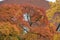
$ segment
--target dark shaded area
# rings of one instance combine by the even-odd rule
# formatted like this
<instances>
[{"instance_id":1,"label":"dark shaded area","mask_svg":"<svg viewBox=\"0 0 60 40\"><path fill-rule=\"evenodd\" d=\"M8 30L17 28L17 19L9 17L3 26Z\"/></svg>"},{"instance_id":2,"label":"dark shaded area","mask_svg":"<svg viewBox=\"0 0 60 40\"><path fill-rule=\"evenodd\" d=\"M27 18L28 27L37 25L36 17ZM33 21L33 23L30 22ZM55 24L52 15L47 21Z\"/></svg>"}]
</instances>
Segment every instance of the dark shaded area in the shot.
<instances>
[{"instance_id":1,"label":"dark shaded area","mask_svg":"<svg viewBox=\"0 0 60 40\"><path fill-rule=\"evenodd\" d=\"M59 24L56 30L57 32L59 30L60 31L59 27L60 29L60 24Z\"/></svg>"},{"instance_id":2,"label":"dark shaded area","mask_svg":"<svg viewBox=\"0 0 60 40\"><path fill-rule=\"evenodd\" d=\"M4 3L11 4L30 4L35 5L40 7L44 7L46 9L50 8L49 7L49 5L47 1L43 0L5 0L2 2L0 2L0 4L6 4Z\"/></svg>"}]
</instances>

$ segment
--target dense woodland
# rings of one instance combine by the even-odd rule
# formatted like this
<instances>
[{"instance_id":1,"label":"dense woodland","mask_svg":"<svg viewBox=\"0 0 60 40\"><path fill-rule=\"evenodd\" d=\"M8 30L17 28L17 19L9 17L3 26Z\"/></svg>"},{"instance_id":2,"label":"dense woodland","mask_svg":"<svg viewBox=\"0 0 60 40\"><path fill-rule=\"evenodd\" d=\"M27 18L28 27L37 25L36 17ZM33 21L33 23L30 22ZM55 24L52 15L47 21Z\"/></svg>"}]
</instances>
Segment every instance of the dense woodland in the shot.
<instances>
[{"instance_id":1,"label":"dense woodland","mask_svg":"<svg viewBox=\"0 0 60 40\"><path fill-rule=\"evenodd\" d=\"M46 15L44 8L31 5L21 5L17 4L19 5L15 4L2 4L4 5L0 5L0 40L53 40L53 36L55 32L56 34L56 28L53 24L53 26L50 26L50 24Z\"/></svg>"}]
</instances>

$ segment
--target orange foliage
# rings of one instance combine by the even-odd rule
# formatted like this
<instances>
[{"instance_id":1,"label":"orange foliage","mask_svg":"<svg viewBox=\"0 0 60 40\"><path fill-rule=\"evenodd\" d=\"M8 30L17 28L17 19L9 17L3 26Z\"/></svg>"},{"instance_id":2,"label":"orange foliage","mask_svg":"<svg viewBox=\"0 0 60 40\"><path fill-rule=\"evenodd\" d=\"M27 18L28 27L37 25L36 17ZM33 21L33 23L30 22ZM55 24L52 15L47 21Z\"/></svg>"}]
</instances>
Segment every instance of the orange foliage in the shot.
<instances>
[{"instance_id":1,"label":"orange foliage","mask_svg":"<svg viewBox=\"0 0 60 40\"><path fill-rule=\"evenodd\" d=\"M40 35L42 35L47 38L49 38L47 40L51 39L52 40L51 37L52 39L53 33L50 31L53 31L53 29L51 30L50 26L49 28L49 23L43 8L39 8L34 6L28 5L23 5L9 4L3 4L5 5L1 5L0 8L0 22L7 22L7 21L13 24L20 25L18 24L28 27L30 30L30 32L37 33ZM23 17L23 13L24 15L25 13L29 14L31 17L29 22L25 21ZM31 27L29 23L30 22L32 23ZM39 37L43 39L40 40L44 40L43 37ZM54 28L54 30L55 30L55 29Z\"/></svg>"}]
</instances>

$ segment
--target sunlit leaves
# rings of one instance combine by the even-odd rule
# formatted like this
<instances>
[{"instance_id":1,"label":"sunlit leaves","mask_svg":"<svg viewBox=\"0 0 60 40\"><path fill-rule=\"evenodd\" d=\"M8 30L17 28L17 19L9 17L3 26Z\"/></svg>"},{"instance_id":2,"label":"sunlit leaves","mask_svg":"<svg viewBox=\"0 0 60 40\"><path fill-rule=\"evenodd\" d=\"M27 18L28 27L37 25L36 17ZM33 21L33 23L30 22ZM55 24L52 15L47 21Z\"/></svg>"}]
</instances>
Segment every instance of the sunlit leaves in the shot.
<instances>
[{"instance_id":1,"label":"sunlit leaves","mask_svg":"<svg viewBox=\"0 0 60 40\"><path fill-rule=\"evenodd\" d=\"M17 27L15 28L16 27L12 25L8 22L4 23L4 21L1 25L0 23L0 40L18 40L18 38L16 38L20 35L20 31Z\"/></svg>"}]
</instances>

